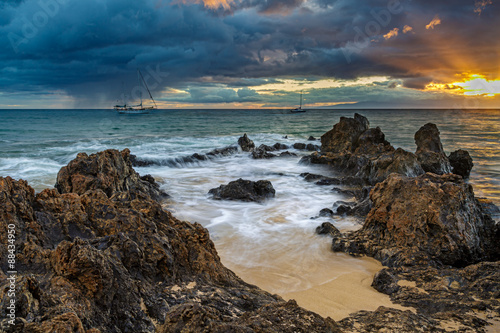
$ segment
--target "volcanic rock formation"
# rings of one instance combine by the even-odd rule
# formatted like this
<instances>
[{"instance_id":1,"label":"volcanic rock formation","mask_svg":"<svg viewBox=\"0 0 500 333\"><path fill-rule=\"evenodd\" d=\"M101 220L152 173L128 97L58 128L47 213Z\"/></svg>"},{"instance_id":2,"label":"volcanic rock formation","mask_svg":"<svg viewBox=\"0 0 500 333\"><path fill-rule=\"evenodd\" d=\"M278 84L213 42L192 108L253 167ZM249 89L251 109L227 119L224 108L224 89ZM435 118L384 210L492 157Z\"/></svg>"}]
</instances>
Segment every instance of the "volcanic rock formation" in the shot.
<instances>
[{"instance_id":1,"label":"volcanic rock formation","mask_svg":"<svg viewBox=\"0 0 500 333\"><path fill-rule=\"evenodd\" d=\"M271 331L288 332L340 332L335 322L298 307L294 301L285 302L278 296L270 294L244 282L222 265L207 231L201 225L180 221L162 208L158 200L162 195L152 177L141 178L130 166L129 151L108 150L91 156L81 154L60 171L57 178L57 189L47 189L37 194L25 181L0 176L0 256L6 259L8 226L14 224L16 233L16 325L7 323L6 311L9 300L6 275L9 270L6 261L2 260L0 274L0 324L3 332L177 332L184 331L253 332Z\"/></svg>"}]
</instances>

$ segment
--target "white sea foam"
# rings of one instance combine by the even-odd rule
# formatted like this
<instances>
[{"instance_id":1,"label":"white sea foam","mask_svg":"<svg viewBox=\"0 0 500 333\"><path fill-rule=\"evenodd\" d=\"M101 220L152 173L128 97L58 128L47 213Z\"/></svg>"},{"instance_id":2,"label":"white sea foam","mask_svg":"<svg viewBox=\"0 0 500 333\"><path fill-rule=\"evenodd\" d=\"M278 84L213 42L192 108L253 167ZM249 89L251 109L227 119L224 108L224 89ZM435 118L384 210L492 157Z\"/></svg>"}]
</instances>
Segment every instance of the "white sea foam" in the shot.
<instances>
[{"instance_id":1,"label":"white sea foam","mask_svg":"<svg viewBox=\"0 0 500 333\"><path fill-rule=\"evenodd\" d=\"M360 227L355 218L315 218L322 208L331 208L335 201L345 199L333 192L329 186L319 186L307 182L299 176L302 171L330 175L325 167L299 165L298 161L305 152L289 149L300 156L265 160L254 160L241 151L233 155L202 161L186 162L135 168L141 174L152 174L171 197L165 205L179 218L193 222L199 222L208 228L223 262L239 274L251 273L264 276L270 281L270 291L277 292L300 290L332 280L343 273L331 269L332 265L361 271L365 268L358 259L330 251L330 239L314 235L314 229L324 221L329 221L342 230ZM38 191L54 185L57 172L80 152L93 153L110 148L121 150L127 148L140 158L158 162L178 160L196 153L206 154L210 150L236 144L238 137L247 132L256 145L280 142L290 146L296 142L305 142L309 135L319 136L331 128L341 116L353 116L354 110L314 110L301 115L286 114L279 110L213 111L195 110L191 111L171 110L159 111L143 117L122 117L105 110L51 112L45 110L20 112L2 111L4 131L0 133L0 175L26 179ZM399 111L359 111L369 118L372 127L380 126L393 146L415 151L413 134L428 121L438 124L445 151L450 152L460 148L468 150L475 160L470 180L476 193L500 202L499 183L500 166L498 157L500 152L498 124L499 112L468 111L463 113L439 110ZM265 179L272 182L276 190L276 197L261 204L213 200L207 195L210 189L239 178L254 180Z\"/></svg>"},{"instance_id":2,"label":"white sea foam","mask_svg":"<svg viewBox=\"0 0 500 333\"><path fill-rule=\"evenodd\" d=\"M0 159L0 176L9 176L15 179L21 179L28 180L30 185L36 189L40 190L46 188L50 188L54 186L57 173L63 165L49 158L28 158L23 157L19 158L4 158Z\"/></svg>"},{"instance_id":3,"label":"white sea foam","mask_svg":"<svg viewBox=\"0 0 500 333\"><path fill-rule=\"evenodd\" d=\"M323 222L328 221L332 222L342 229L352 229L360 226L355 219L340 219L335 220L325 217L318 218L319 211L326 207L331 208L334 202L345 198L331 191L330 186L319 186L304 180L299 174L309 172L331 175L329 170L322 166L307 166L298 164L301 156L306 153L291 149L300 156L294 157L255 160L251 158L249 153L243 153L208 161L182 168L176 168L157 166L139 168L140 173L150 173L162 183L162 188L172 196L167 208L172 209L177 217L186 220L200 223L208 228L224 263L240 272L247 270L262 272L274 280L272 292L296 291L306 289L313 283L322 284L333 278L327 265L323 274L317 272L319 263L326 264L332 254L325 246L326 238L314 235L315 228ZM207 194L209 190L239 178L254 180L264 179L271 181L276 191L276 197L261 203L214 200ZM272 144L276 136L257 136L267 140L265 144Z\"/></svg>"}]
</instances>

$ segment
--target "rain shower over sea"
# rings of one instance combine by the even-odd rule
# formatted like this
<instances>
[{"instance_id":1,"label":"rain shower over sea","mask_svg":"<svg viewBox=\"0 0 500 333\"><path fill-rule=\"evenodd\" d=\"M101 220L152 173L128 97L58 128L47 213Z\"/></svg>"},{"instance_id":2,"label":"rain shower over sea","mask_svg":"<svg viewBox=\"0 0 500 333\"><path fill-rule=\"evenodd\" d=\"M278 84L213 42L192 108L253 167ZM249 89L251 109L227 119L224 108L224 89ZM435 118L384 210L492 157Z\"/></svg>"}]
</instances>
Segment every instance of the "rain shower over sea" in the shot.
<instances>
[{"instance_id":1,"label":"rain shower over sea","mask_svg":"<svg viewBox=\"0 0 500 333\"><path fill-rule=\"evenodd\" d=\"M80 152L93 153L111 148L122 150L127 147L138 158L157 161L155 165L134 168L142 175L151 174L171 197L163 205L180 219L200 223L208 229L223 263L246 281L284 297L297 299L300 305L307 306L310 302L313 311L339 319L353 311L372 304L375 308L388 302L388 298L370 289L371 275L381 267L375 260L354 258L330 251L328 238L315 235L315 228L327 220L342 230L360 228L359 221L353 218L317 217L322 208L331 208L334 202L346 199L326 186L319 186L305 181L299 174L306 172L334 176L326 166L298 164L299 160L310 152L289 149L295 156L255 160L246 152L190 163L180 162L179 158L237 144L238 138L245 133L258 145L282 143L290 146L298 142L309 143L309 136L319 138L344 116L352 117L355 111L367 117L371 127L379 126L393 146L415 152L414 134L423 125L431 121L438 126L446 154L461 148L468 150L475 162L469 182L473 185L476 196L487 198L500 205L500 110L310 110L306 113L292 114L283 110L161 110L141 115L119 115L110 110L0 110L0 175L26 180L37 192L54 186L58 171ZM263 203L249 203L211 200L208 190L239 178L271 181L276 191L276 197ZM333 291L338 297L311 302L311 297L324 296Z\"/></svg>"}]
</instances>

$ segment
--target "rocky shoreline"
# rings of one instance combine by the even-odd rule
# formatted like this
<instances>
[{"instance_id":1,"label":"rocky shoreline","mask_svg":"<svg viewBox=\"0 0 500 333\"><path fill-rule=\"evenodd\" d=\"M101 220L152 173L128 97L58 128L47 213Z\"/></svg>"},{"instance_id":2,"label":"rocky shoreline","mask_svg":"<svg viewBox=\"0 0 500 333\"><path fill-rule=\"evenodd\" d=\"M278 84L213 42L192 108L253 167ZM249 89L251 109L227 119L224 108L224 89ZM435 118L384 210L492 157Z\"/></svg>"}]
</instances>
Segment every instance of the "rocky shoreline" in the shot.
<instances>
[{"instance_id":1,"label":"rocky shoreline","mask_svg":"<svg viewBox=\"0 0 500 333\"><path fill-rule=\"evenodd\" d=\"M322 152L308 157L310 163L327 163L345 177L334 181L339 184L353 184L353 178L372 186L358 186L357 191L366 195L356 195L357 201L346 213L356 211L362 219L362 227L356 231L341 234L331 223L325 223L317 228L317 233L332 236L332 251L345 252L354 256L370 256L380 261L386 268L375 275L372 287L390 296L393 302L415 309L415 313L386 308L372 312L360 312L339 322L342 329L363 332L377 331L377 327L383 327L395 332L482 332L494 320L500 320L500 226L490 215L495 206L485 200L475 198L472 187L463 179L468 176L473 165L470 155L462 149L445 156L436 125L427 123L415 135L417 150L415 154L394 148L386 141L380 128L370 129L368 120L357 113L354 118L341 118L340 123L322 137ZM346 214L342 204L337 210L337 214ZM318 178L306 174L306 179Z\"/></svg>"},{"instance_id":2,"label":"rocky shoreline","mask_svg":"<svg viewBox=\"0 0 500 333\"><path fill-rule=\"evenodd\" d=\"M129 151L108 150L92 155L80 154L58 173L56 189L47 189L35 195L34 190L23 180L16 181L8 177L0 177L1 256L6 259L7 229L9 224L16 225L17 269L16 314L15 325L10 325L6 316L7 266L2 262L1 278L2 314L1 329L6 332L239 332L264 332L268 331L291 332L298 330L310 332L340 332L336 323L300 307L293 301L286 302L279 296L270 294L243 281L222 265L207 230L199 224L179 221L161 207L159 200L165 196L151 177L140 177L132 168Z\"/></svg>"},{"instance_id":3,"label":"rocky shoreline","mask_svg":"<svg viewBox=\"0 0 500 333\"><path fill-rule=\"evenodd\" d=\"M332 250L344 252L354 256L371 256L388 266L374 276L373 288L390 296L392 301L412 309L407 311L381 307L375 311L360 311L338 322L299 307L293 300L288 302L243 281L222 264L206 229L199 224L180 221L161 207L161 200L168 197L150 175L141 176L132 168L158 162L141 160L128 151L107 150L93 155L80 154L58 173L55 189L48 189L36 194L26 181L0 177L1 257L7 258L8 225L16 225L17 303L15 325L10 325L7 318L7 262L2 262L0 273L2 330L6 332L375 332L483 332L494 321L500 319L500 227L489 215L498 207L483 199L476 198L472 188L465 180L473 165L469 154L461 149L446 156L441 143L437 126L427 123L415 135L417 150L414 154L391 146L380 128L370 128L367 118L357 114L352 118L344 118L321 138L321 147L313 144L295 144L292 148L314 152L300 162L327 164L339 176L335 178L303 173L304 181L312 181L321 186L335 186L334 190L352 199L322 210L322 216L352 215L359 219L363 226L357 231L342 233L331 223L323 223L316 232L332 237ZM176 161L166 160L160 163L188 163L233 154L240 149L255 158L278 158L290 156L289 147L278 143L273 146L256 146L245 134L236 145L214 150L206 154L195 154ZM272 200L275 191L269 181L251 182L240 179L210 191L214 199L253 201Z\"/></svg>"}]
</instances>

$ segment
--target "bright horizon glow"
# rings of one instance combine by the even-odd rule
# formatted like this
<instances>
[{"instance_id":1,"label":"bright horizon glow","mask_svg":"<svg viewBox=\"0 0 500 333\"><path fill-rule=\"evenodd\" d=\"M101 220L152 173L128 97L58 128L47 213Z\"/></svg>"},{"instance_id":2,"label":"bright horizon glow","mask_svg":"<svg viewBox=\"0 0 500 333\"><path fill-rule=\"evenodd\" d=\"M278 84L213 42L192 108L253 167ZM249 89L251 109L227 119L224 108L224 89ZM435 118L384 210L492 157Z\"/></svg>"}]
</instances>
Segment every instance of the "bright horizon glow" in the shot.
<instances>
[{"instance_id":1,"label":"bright horizon glow","mask_svg":"<svg viewBox=\"0 0 500 333\"><path fill-rule=\"evenodd\" d=\"M489 80L485 79L484 75L476 74L472 74L466 79L460 82L455 82L447 84L445 83L436 83L432 82L426 86L425 90L432 91L439 91L457 95L468 96L472 96L493 97L496 95L500 95L500 80Z\"/></svg>"},{"instance_id":2,"label":"bright horizon glow","mask_svg":"<svg viewBox=\"0 0 500 333\"><path fill-rule=\"evenodd\" d=\"M469 81L463 82L456 82L452 84L460 87L464 90L463 94L467 96L474 96L483 95L488 97L492 97L500 93L500 80L487 80L481 75L471 75Z\"/></svg>"},{"instance_id":3,"label":"bright horizon glow","mask_svg":"<svg viewBox=\"0 0 500 333\"><path fill-rule=\"evenodd\" d=\"M294 92L305 91L315 89L327 89L343 87L368 85L373 84L376 82L385 82L389 80L389 78L384 76L377 76L373 77L369 77L359 78L355 80L345 80L323 79L315 81L289 79L277 80L280 82L248 87L262 94L272 94L277 91Z\"/></svg>"}]
</instances>

